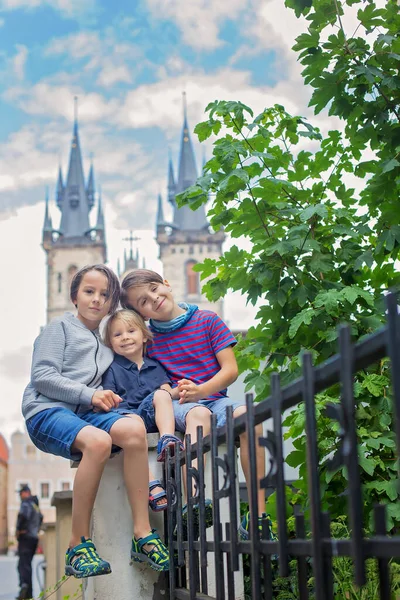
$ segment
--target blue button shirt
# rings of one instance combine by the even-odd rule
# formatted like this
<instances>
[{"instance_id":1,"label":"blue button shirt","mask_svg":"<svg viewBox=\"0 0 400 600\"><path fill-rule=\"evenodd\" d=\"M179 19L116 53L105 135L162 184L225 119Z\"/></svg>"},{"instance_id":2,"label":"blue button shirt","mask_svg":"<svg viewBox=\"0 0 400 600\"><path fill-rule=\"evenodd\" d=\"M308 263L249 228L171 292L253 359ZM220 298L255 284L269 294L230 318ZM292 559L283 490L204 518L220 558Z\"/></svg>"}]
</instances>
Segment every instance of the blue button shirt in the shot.
<instances>
[{"instance_id":1,"label":"blue button shirt","mask_svg":"<svg viewBox=\"0 0 400 600\"><path fill-rule=\"evenodd\" d=\"M124 357L116 354L113 362L103 375L102 382L103 389L107 390L111 390L123 398L123 402L120 403L119 408L136 409L146 397L162 385L172 383L165 370L158 361L147 356L144 356L144 361L139 371L137 364Z\"/></svg>"}]
</instances>

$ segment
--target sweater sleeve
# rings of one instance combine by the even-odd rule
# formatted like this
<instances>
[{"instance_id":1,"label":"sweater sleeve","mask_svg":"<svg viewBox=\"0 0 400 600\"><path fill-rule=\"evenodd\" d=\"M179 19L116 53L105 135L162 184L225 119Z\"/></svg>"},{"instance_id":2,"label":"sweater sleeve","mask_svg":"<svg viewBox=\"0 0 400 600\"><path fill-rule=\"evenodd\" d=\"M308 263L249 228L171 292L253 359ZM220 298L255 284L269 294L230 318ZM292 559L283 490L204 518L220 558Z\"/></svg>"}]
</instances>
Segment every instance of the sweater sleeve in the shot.
<instances>
[{"instance_id":1,"label":"sweater sleeve","mask_svg":"<svg viewBox=\"0 0 400 600\"><path fill-rule=\"evenodd\" d=\"M62 369L66 344L65 331L61 321L55 320L45 327L40 336L35 342L33 354L31 374L31 382L36 391L44 395L53 400L57 400L75 405L82 404L90 406L92 397L96 390L89 387L77 381L72 380L62 375Z\"/></svg>"}]
</instances>

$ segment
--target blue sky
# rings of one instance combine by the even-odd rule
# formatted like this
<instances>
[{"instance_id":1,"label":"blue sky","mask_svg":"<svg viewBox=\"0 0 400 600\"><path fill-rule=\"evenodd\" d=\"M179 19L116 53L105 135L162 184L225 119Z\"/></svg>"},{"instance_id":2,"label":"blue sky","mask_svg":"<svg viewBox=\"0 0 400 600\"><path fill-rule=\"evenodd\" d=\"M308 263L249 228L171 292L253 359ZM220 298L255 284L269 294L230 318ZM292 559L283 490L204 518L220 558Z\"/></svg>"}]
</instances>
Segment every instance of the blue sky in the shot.
<instances>
[{"instance_id":1,"label":"blue sky","mask_svg":"<svg viewBox=\"0 0 400 600\"><path fill-rule=\"evenodd\" d=\"M128 230L133 229L140 239L137 243L148 267L160 270L154 234L158 192L166 199L166 179L169 148L176 168L183 117L182 92L187 94L190 128L203 119L205 106L214 99L241 100L257 111L276 103L283 104L291 113L306 114L309 92L302 84L299 65L290 49L303 26L281 0L0 0L0 238L3 242L0 257L3 293L0 299L0 327L2 334L0 353L0 369L3 396L7 398L0 413L0 430L7 435L21 424L20 398L28 377L32 343L45 321L46 261L41 245L45 190L49 186L53 223L56 228L60 217L54 201L57 171L61 162L65 178L71 140L75 95L79 98L80 138L86 175L93 154L96 181L102 188L110 264L115 268L118 257L122 257ZM225 304L225 315L232 327L247 327L253 317L240 298L231 295ZM207 142L204 149L194 140L199 166L204 152L210 156L212 141ZM166 218L170 216L168 206L164 203Z\"/></svg>"}]
</instances>

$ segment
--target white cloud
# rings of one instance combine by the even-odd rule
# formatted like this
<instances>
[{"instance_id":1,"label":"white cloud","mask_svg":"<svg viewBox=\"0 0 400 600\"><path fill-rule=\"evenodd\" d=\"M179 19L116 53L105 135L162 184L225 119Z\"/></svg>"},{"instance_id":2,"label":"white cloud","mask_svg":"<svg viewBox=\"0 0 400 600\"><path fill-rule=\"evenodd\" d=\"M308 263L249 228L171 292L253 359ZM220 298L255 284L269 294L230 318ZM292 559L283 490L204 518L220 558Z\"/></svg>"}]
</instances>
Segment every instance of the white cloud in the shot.
<instances>
[{"instance_id":1,"label":"white cloud","mask_svg":"<svg viewBox=\"0 0 400 600\"><path fill-rule=\"evenodd\" d=\"M152 66L145 58L141 49L137 44L129 42L120 42L118 28L108 27L104 32L82 31L60 38L52 39L45 51L45 56L64 56L71 61L84 63L83 69L87 72L97 72L97 84L102 87L109 88L117 83L132 83L138 74L145 68Z\"/></svg>"},{"instance_id":2,"label":"white cloud","mask_svg":"<svg viewBox=\"0 0 400 600\"><path fill-rule=\"evenodd\" d=\"M193 48L207 50L213 50L223 44L219 36L219 26L227 20L236 20L246 9L248 4L253 5L252 0L245 1L241 0L201 0L161 0L147 0L147 4L155 19L169 19L174 21L181 31L185 43Z\"/></svg>"},{"instance_id":3,"label":"white cloud","mask_svg":"<svg viewBox=\"0 0 400 600\"><path fill-rule=\"evenodd\" d=\"M96 0L0 0L0 10L9 11L20 9L32 10L44 6L48 6L68 17L74 17L94 10L96 6Z\"/></svg>"},{"instance_id":4,"label":"white cloud","mask_svg":"<svg viewBox=\"0 0 400 600\"><path fill-rule=\"evenodd\" d=\"M79 100L79 113L84 120L96 122L95 121L107 118L115 112L118 108L119 102L115 100L106 101L102 95L98 93L91 93L85 94L80 87L71 83L70 85L57 85L50 81L43 81L33 86L21 86L13 87L7 90L4 95L6 99L15 103L25 112L32 115L43 115L49 118L57 116L61 116L67 118L71 118L72 114L73 100L74 96L78 96Z\"/></svg>"},{"instance_id":5,"label":"white cloud","mask_svg":"<svg viewBox=\"0 0 400 600\"><path fill-rule=\"evenodd\" d=\"M13 64L14 73L17 79L21 81L25 78L25 68L26 62L28 55L28 50L26 46L17 44L16 47L17 52L16 53L12 60Z\"/></svg>"}]
</instances>

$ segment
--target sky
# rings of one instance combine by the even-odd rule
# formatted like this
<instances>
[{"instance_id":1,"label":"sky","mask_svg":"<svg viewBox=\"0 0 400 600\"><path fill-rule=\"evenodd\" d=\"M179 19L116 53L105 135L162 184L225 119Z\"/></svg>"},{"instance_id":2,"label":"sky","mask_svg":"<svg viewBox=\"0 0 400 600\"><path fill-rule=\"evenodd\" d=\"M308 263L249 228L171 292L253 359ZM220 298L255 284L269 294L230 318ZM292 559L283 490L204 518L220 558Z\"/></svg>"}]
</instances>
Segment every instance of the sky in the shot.
<instances>
[{"instance_id":1,"label":"sky","mask_svg":"<svg viewBox=\"0 0 400 600\"><path fill-rule=\"evenodd\" d=\"M290 49L297 35L306 29L304 23L285 7L282 0L100 0L0 0L0 223L2 292L0 298L0 378L2 393L0 413L0 431L7 439L23 423L20 408L22 394L29 377L32 344L45 320L46 300L46 259L41 243L46 186L50 194L50 208L54 226L58 225L60 216L54 201L57 172L61 163L65 179L71 142L74 113L74 95L78 97L79 132L86 176L93 157L97 185L101 185L106 223L109 263L114 268L128 246L124 240L131 229L139 239L136 243L148 267L160 271L154 234L158 192L166 202L166 181L169 151L176 168L183 117L181 92L186 91L190 129L205 118L204 107L215 99L240 100L258 111L275 103L283 104L289 112L310 115L307 108L310 92L302 83L296 56ZM237 294L225 302L225 316L231 327L244 328L252 322L254 313ZM198 165L211 153L211 141L200 146L192 134Z\"/></svg>"}]
</instances>

